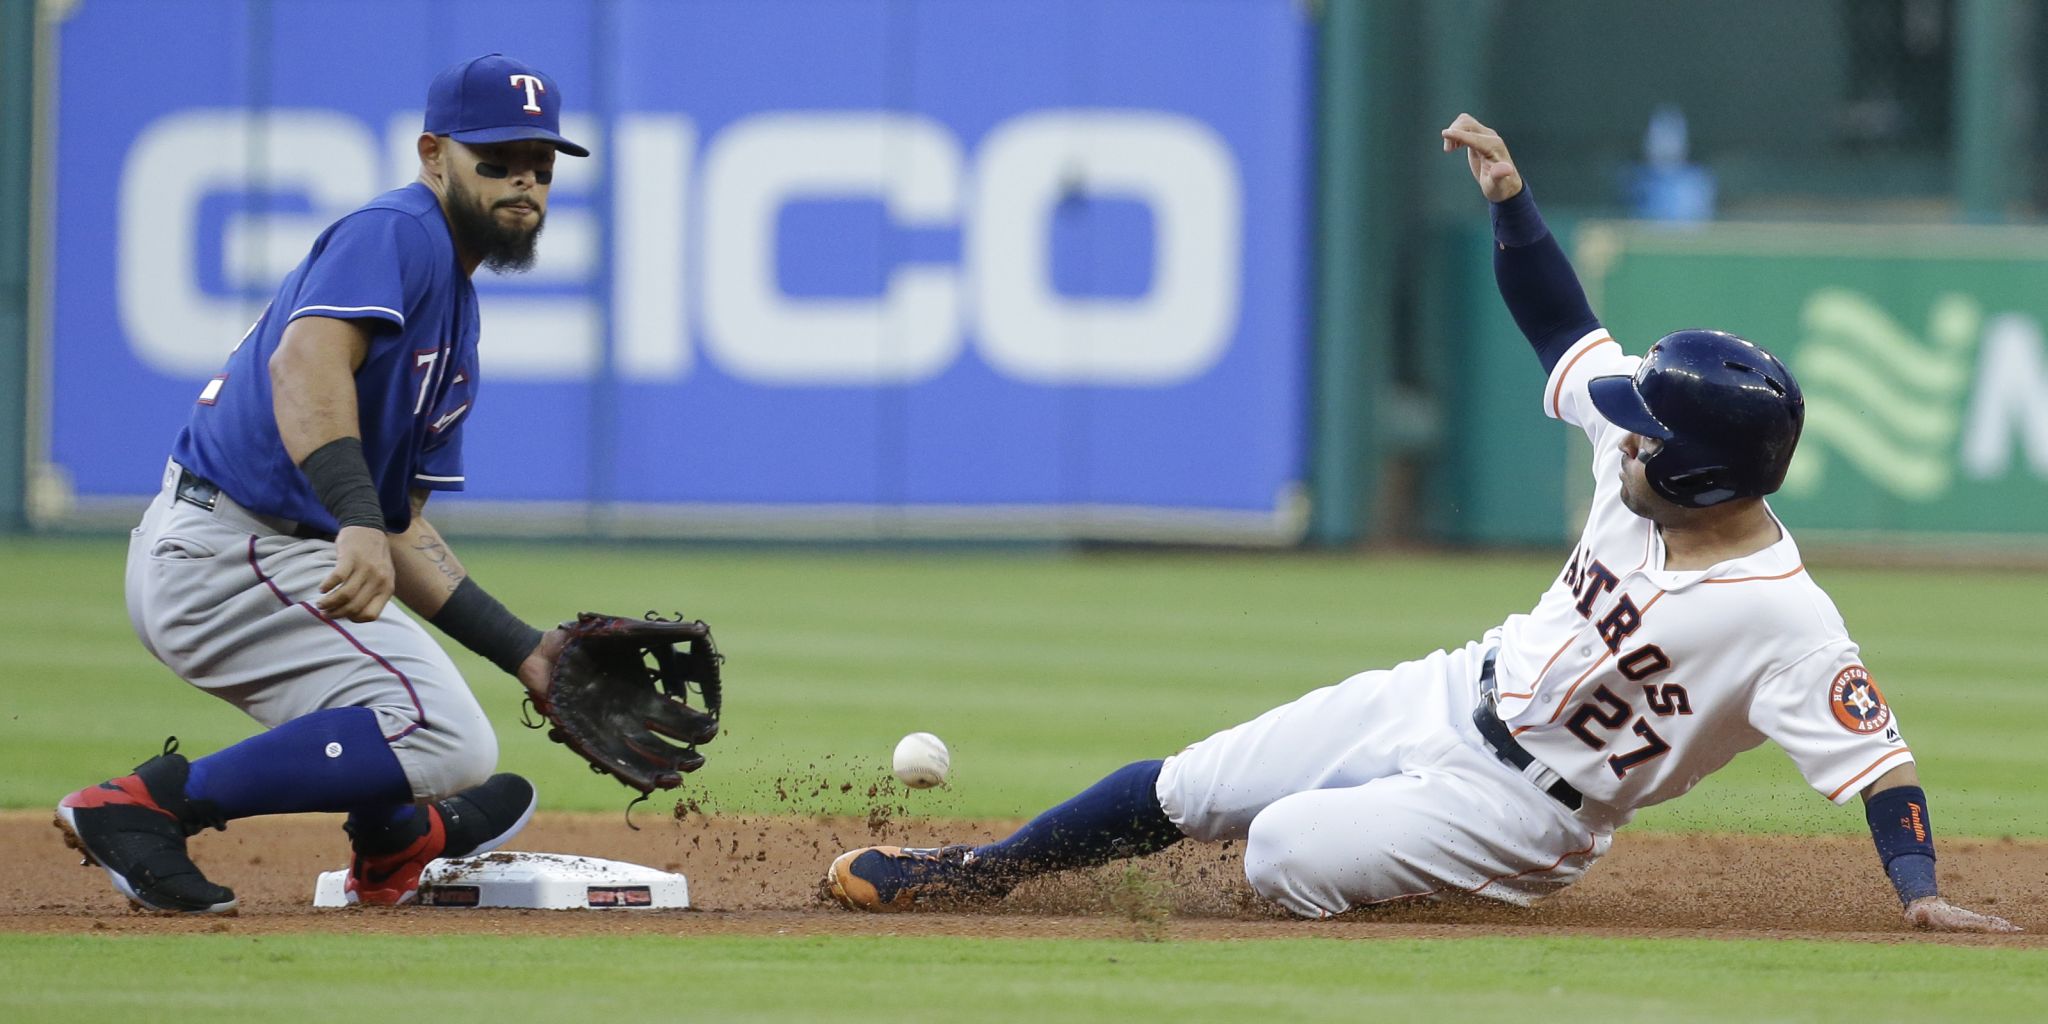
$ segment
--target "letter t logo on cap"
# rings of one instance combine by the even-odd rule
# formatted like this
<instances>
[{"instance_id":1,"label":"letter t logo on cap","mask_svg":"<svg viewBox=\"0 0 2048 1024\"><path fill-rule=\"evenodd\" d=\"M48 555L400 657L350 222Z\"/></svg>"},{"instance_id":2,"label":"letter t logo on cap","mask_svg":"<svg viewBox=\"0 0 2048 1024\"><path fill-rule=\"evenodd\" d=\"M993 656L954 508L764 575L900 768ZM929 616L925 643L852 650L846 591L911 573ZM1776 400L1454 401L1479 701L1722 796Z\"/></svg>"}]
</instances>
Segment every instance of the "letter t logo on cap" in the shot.
<instances>
[{"instance_id":1,"label":"letter t logo on cap","mask_svg":"<svg viewBox=\"0 0 2048 1024\"><path fill-rule=\"evenodd\" d=\"M538 103L537 94L545 91L545 86L537 76L529 74L514 74L508 77L511 85L515 89L521 88L525 89L526 103L522 109L527 113L538 114L543 112Z\"/></svg>"}]
</instances>

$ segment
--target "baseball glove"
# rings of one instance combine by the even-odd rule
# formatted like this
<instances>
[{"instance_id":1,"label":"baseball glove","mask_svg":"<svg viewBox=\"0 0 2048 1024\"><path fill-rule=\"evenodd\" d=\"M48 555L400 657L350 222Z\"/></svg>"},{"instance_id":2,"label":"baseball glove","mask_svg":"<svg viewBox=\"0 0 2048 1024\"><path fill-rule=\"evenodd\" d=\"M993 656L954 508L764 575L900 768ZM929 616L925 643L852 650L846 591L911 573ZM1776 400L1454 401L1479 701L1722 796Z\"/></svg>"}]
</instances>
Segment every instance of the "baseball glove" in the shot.
<instances>
[{"instance_id":1,"label":"baseball glove","mask_svg":"<svg viewBox=\"0 0 2048 1024\"><path fill-rule=\"evenodd\" d=\"M545 698L532 698L535 710L544 718L550 738L571 748L589 762L594 773L609 774L645 797L653 790L680 787L683 774L699 769L706 759L694 748L717 735L721 702L721 656L715 649L709 627L702 621L648 617L636 619L585 612L560 627L569 635L554 665ZM702 698L702 711L687 702L693 690Z\"/></svg>"}]
</instances>

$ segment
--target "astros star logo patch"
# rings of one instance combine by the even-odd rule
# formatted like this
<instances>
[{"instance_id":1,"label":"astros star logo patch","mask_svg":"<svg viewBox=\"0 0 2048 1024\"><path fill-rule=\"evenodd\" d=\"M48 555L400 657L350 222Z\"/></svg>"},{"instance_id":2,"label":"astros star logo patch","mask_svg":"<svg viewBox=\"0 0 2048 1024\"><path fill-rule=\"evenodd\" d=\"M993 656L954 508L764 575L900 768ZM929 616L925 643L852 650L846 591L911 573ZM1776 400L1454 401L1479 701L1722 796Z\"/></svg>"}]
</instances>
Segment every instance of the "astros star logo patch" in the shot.
<instances>
[{"instance_id":1,"label":"astros star logo patch","mask_svg":"<svg viewBox=\"0 0 2048 1024\"><path fill-rule=\"evenodd\" d=\"M1891 712L1882 695L1863 666L1853 665L1842 670L1834 679L1829 692L1830 707L1836 720L1845 728L1860 734L1874 733L1886 728L1891 720Z\"/></svg>"}]
</instances>

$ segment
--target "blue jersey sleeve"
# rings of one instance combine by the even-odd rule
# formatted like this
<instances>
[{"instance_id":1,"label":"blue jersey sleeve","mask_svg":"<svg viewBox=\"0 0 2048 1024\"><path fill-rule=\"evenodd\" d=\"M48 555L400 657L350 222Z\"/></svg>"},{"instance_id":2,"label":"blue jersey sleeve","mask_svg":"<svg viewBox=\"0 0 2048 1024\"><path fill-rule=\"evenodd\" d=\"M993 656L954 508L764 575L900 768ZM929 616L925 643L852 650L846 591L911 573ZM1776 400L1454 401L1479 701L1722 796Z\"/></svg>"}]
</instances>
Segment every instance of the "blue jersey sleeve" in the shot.
<instances>
[{"instance_id":1,"label":"blue jersey sleeve","mask_svg":"<svg viewBox=\"0 0 2048 1024\"><path fill-rule=\"evenodd\" d=\"M443 431L432 435L423 450L410 488L443 491L459 491L464 489L465 483L462 454L462 432L467 418L463 417Z\"/></svg>"},{"instance_id":2,"label":"blue jersey sleeve","mask_svg":"<svg viewBox=\"0 0 2048 1024\"><path fill-rule=\"evenodd\" d=\"M459 360L446 385L436 398L408 488L444 491L461 491L465 485L462 451L465 425L478 393L478 366L472 346Z\"/></svg>"},{"instance_id":3,"label":"blue jersey sleeve","mask_svg":"<svg viewBox=\"0 0 2048 1024\"><path fill-rule=\"evenodd\" d=\"M287 316L287 321L306 316L381 321L386 332L404 329L410 308L407 297L421 295L429 286L431 249L417 220L400 212L382 209L365 209L348 216L331 227L312 252Z\"/></svg>"}]
</instances>

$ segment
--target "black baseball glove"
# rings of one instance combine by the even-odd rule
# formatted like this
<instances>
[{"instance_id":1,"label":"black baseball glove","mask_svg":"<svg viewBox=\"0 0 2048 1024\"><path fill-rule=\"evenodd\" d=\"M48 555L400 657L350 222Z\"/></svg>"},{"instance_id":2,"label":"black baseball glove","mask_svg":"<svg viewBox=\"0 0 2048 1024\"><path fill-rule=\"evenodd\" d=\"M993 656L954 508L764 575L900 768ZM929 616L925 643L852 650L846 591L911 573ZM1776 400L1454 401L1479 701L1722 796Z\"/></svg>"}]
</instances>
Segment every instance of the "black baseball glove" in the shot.
<instances>
[{"instance_id":1,"label":"black baseball glove","mask_svg":"<svg viewBox=\"0 0 2048 1024\"><path fill-rule=\"evenodd\" d=\"M589 762L594 772L611 775L645 797L653 790L677 788L684 774L699 769L706 759L694 748L716 736L719 726L722 657L715 649L709 627L702 621L648 617L637 619L581 612L575 621L561 625L568 637L553 667L545 698L533 698L534 709L544 718L550 738L571 748ZM687 703L693 691L702 699L702 710Z\"/></svg>"}]
</instances>

